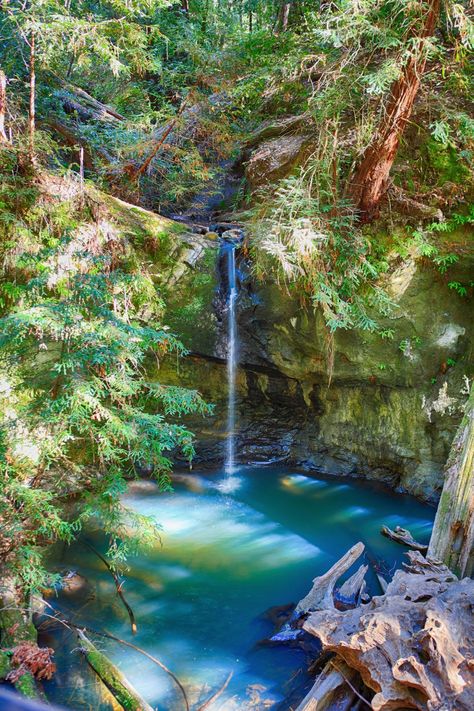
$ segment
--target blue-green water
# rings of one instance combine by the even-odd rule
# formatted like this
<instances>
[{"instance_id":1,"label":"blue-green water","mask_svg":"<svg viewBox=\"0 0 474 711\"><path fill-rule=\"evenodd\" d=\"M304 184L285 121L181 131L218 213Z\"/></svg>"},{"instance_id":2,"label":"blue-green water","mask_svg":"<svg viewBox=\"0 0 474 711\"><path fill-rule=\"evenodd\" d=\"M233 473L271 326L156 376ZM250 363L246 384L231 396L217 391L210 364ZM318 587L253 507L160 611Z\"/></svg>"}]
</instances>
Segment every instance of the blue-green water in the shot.
<instances>
[{"instance_id":1,"label":"blue-green water","mask_svg":"<svg viewBox=\"0 0 474 711\"><path fill-rule=\"evenodd\" d=\"M435 511L412 498L396 495L365 482L314 479L291 469L243 467L230 481L222 474L184 476L173 494L160 494L150 483L134 484L124 502L138 512L153 516L163 526L162 547L131 560L124 591L137 619L138 634L131 637L128 616L116 594L114 582L100 561L80 543L63 551L57 565L77 571L90 582L90 591L75 597L60 596L49 601L75 619L76 623L103 629L140 646L163 661L182 680L194 705L208 697L233 672L231 683L211 709L223 711L268 708L285 698L288 680L304 664L304 654L297 650L262 646L257 643L272 632L272 624L261 616L269 607L299 600L309 589L313 578L327 570L357 540L365 542L371 559L384 560L388 569L402 562L404 548L379 535L382 524L409 528L417 540L428 541ZM73 634L49 631L44 640L57 648L58 674L47 690L51 699L71 709L110 709L108 702L98 700L97 685L77 651L77 642ZM168 711L184 708L171 680L154 664L136 652L103 639L99 643L150 703ZM100 547L100 536L88 536ZM372 576L373 593L379 592Z\"/></svg>"}]
</instances>

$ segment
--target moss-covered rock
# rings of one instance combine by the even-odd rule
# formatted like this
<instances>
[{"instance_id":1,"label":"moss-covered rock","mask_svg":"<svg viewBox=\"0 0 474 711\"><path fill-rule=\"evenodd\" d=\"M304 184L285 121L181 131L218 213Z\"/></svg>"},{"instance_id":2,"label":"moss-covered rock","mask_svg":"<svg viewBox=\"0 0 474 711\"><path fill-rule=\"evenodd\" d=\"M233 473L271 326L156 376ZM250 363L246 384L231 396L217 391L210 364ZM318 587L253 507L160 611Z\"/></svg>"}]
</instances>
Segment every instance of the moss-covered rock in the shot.
<instances>
[{"instance_id":1,"label":"moss-covered rock","mask_svg":"<svg viewBox=\"0 0 474 711\"><path fill-rule=\"evenodd\" d=\"M396 305L391 315L378 320L383 335L359 330L336 331L332 345L334 356L332 370L328 365L328 334L321 315L310 307L302 306L298 293L286 292L273 283L253 284L251 300L242 288L239 309L240 354L238 450L243 461L289 460L328 474L359 476L377 479L426 499L436 500L442 485L443 467L460 416L466 377L471 377L473 342L470 295L463 297L448 285L453 281L466 284L471 277L473 263L468 256L469 231L462 229L455 233L440 234L439 240L460 256L444 275L404 244L402 232L397 237L399 247L396 251L387 244L380 250L381 258L387 260L383 284ZM198 459L210 463L221 461L225 434L227 391L225 361L217 359L215 347L220 326L212 312L213 283L215 279L214 254L210 252L178 282L167 311L175 330L185 334L185 343L202 357L188 358L178 366L170 361L159 376L197 388L216 406L214 415L204 423L194 419L190 426L198 433Z\"/></svg>"}]
</instances>

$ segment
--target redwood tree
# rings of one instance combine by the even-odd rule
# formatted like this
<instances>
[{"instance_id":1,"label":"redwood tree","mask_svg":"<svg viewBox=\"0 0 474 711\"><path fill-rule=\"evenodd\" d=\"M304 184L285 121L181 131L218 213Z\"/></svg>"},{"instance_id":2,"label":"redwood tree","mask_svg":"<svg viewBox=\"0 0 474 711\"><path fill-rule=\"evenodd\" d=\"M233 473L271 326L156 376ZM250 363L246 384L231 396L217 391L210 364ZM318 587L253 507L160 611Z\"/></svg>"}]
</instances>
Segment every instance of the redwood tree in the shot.
<instances>
[{"instance_id":1,"label":"redwood tree","mask_svg":"<svg viewBox=\"0 0 474 711\"><path fill-rule=\"evenodd\" d=\"M28 121L29 129L29 159L33 164L35 157L35 126L36 120L35 116L36 112L36 70L35 66L36 60L35 39L35 32L32 30L29 42L30 54L29 64L30 82L29 111L29 117Z\"/></svg>"},{"instance_id":2,"label":"redwood tree","mask_svg":"<svg viewBox=\"0 0 474 711\"><path fill-rule=\"evenodd\" d=\"M440 12L440 0L426 0L422 4L422 14L417 30L413 31L411 37L416 43L414 50L402 69L400 77L392 84L389 102L373 139L367 148L360 164L354 175L351 185L351 195L360 212L362 222L367 222L377 216L380 203L387 189L390 171L396 156L401 136L411 115L427 60L427 41L435 32Z\"/></svg>"},{"instance_id":3,"label":"redwood tree","mask_svg":"<svg viewBox=\"0 0 474 711\"><path fill-rule=\"evenodd\" d=\"M6 102L6 91L7 81L5 73L0 69L0 141L7 141L7 136L5 128Z\"/></svg>"}]
</instances>

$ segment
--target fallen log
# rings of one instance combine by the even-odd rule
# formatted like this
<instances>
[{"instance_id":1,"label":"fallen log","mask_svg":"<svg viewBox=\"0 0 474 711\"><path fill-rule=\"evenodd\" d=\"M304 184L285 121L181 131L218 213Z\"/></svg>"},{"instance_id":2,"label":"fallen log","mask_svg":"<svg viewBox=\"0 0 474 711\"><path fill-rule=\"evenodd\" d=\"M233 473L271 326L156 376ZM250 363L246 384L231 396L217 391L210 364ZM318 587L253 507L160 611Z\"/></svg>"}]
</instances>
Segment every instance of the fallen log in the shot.
<instances>
[{"instance_id":1,"label":"fallen log","mask_svg":"<svg viewBox=\"0 0 474 711\"><path fill-rule=\"evenodd\" d=\"M381 530L382 535L396 542L407 546L414 550L417 550L423 553L427 552L428 548L428 544L422 544L415 540L409 530L408 530L397 525L394 530L390 529L389 527L384 525Z\"/></svg>"},{"instance_id":2,"label":"fallen log","mask_svg":"<svg viewBox=\"0 0 474 711\"><path fill-rule=\"evenodd\" d=\"M190 711L190 708L186 692L183 685L175 674L164 664L157 658L136 645L120 638L107 632L99 631L83 625L79 625L64 617L60 612L55 610L48 602L44 601L45 607L48 607L54 614L47 613L43 610L40 614L48 619L61 625L68 629L83 633L87 632L100 637L114 641L135 651L146 657L169 675L179 689L182 696L186 711Z\"/></svg>"},{"instance_id":3,"label":"fallen log","mask_svg":"<svg viewBox=\"0 0 474 711\"><path fill-rule=\"evenodd\" d=\"M59 135L67 146L76 149L83 148L84 152L84 164L87 169L93 169L95 163L94 159L97 155L105 164L110 165L113 161L112 156L104 149L90 146L86 140L76 132L73 126L70 126L60 121L55 116L50 116L42 122L48 128Z\"/></svg>"},{"instance_id":4,"label":"fallen log","mask_svg":"<svg viewBox=\"0 0 474 711\"><path fill-rule=\"evenodd\" d=\"M343 662L339 660L336 668L331 659L319 675L310 691L297 708L296 711L350 711L353 707L356 695L348 683L357 682L358 674Z\"/></svg>"},{"instance_id":5,"label":"fallen log","mask_svg":"<svg viewBox=\"0 0 474 711\"><path fill-rule=\"evenodd\" d=\"M84 90L64 80L60 79L60 83L64 91L59 93L59 97L64 100L70 99L71 96L76 98L76 103L82 102L83 106L83 110L94 111L94 118L101 120L107 120L126 121L125 117L119 113L109 105L103 103L96 99Z\"/></svg>"},{"instance_id":6,"label":"fallen log","mask_svg":"<svg viewBox=\"0 0 474 711\"><path fill-rule=\"evenodd\" d=\"M142 697L115 665L101 652L97 648L86 636L82 630L77 630L77 634L81 644L80 650L84 655L89 665L112 694L125 711L153 711L153 709Z\"/></svg>"}]
</instances>

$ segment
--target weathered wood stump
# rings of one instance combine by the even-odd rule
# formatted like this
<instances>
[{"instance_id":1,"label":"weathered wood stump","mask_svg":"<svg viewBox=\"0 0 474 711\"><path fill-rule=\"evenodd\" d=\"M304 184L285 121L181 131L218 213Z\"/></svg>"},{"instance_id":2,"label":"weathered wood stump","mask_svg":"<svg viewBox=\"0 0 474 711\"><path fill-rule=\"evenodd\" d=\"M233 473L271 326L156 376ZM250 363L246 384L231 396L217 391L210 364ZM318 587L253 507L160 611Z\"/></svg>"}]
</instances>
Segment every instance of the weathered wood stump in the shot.
<instances>
[{"instance_id":1,"label":"weathered wood stump","mask_svg":"<svg viewBox=\"0 0 474 711\"><path fill-rule=\"evenodd\" d=\"M466 406L465 416L459 428L452 446L445 473L445 481L436 516L428 553L429 558L441 560L460 576L474 574L474 386Z\"/></svg>"},{"instance_id":2,"label":"weathered wood stump","mask_svg":"<svg viewBox=\"0 0 474 711\"><path fill-rule=\"evenodd\" d=\"M474 707L474 621L472 612L474 608L474 581L468 578L459 581L446 566L423 558L419 552L409 552L410 571L398 570L389 584L385 595L374 598L366 605L342 612L332 609L321 609L311 614L304 624L304 629L320 639L325 650L334 652L352 670L358 673L366 686L376 693L370 704L375 711L387 711L409 708L425 711L472 711ZM315 705L307 707L318 711L327 707Z\"/></svg>"}]
</instances>

